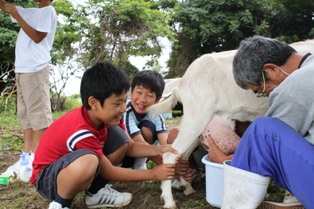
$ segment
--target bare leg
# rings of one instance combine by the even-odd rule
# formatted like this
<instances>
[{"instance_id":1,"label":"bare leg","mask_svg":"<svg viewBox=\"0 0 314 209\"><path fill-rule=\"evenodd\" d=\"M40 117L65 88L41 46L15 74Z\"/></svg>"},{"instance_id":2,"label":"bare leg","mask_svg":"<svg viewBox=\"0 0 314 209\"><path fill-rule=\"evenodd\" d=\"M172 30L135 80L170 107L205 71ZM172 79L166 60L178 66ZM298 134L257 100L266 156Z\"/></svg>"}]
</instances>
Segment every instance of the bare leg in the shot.
<instances>
[{"instance_id":1,"label":"bare leg","mask_svg":"<svg viewBox=\"0 0 314 209\"><path fill-rule=\"evenodd\" d=\"M31 129L26 129L28 130L23 130L24 140L24 152L28 152L27 153L34 151L34 131Z\"/></svg>"},{"instance_id":2,"label":"bare leg","mask_svg":"<svg viewBox=\"0 0 314 209\"><path fill-rule=\"evenodd\" d=\"M93 180L96 173L97 165L98 167L99 162L98 158L94 155L90 154L87 154L82 156L73 162L68 166L59 172L57 179L57 191L59 196L65 199L70 199L75 197L78 193L87 189Z\"/></svg>"},{"instance_id":3,"label":"bare leg","mask_svg":"<svg viewBox=\"0 0 314 209\"><path fill-rule=\"evenodd\" d=\"M126 155L127 148L128 144L127 143L123 145L118 149L112 153L106 156L113 165L118 166L122 161Z\"/></svg>"},{"instance_id":4,"label":"bare leg","mask_svg":"<svg viewBox=\"0 0 314 209\"><path fill-rule=\"evenodd\" d=\"M46 129L40 129L42 130L38 130L34 131L35 142L35 146L33 151L35 152L36 148L37 148L41 138L43 134Z\"/></svg>"},{"instance_id":5,"label":"bare leg","mask_svg":"<svg viewBox=\"0 0 314 209\"><path fill-rule=\"evenodd\" d=\"M141 129L141 133L146 142L150 144L153 144L153 135L150 129L146 127L142 127Z\"/></svg>"},{"instance_id":6,"label":"bare leg","mask_svg":"<svg viewBox=\"0 0 314 209\"><path fill-rule=\"evenodd\" d=\"M179 131L179 128L177 127L173 128L172 128L169 133L168 136L167 140L167 144L172 144L178 135Z\"/></svg>"}]
</instances>

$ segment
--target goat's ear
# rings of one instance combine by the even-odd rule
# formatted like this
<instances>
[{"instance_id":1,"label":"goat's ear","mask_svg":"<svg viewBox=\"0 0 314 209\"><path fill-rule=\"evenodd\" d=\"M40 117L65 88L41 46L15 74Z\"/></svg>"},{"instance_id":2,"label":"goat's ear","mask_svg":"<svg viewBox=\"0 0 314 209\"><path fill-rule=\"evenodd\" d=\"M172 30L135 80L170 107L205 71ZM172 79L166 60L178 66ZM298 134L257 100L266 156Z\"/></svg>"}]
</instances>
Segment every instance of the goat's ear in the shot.
<instances>
[{"instance_id":1,"label":"goat's ear","mask_svg":"<svg viewBox=\"0 0 314 209\"><path fill-rule=\"evenodd\" d=\"M158 98L156 98L156 103L158 103L160 101L161 97L161 96Z\"/></svg>"}]
</instances>

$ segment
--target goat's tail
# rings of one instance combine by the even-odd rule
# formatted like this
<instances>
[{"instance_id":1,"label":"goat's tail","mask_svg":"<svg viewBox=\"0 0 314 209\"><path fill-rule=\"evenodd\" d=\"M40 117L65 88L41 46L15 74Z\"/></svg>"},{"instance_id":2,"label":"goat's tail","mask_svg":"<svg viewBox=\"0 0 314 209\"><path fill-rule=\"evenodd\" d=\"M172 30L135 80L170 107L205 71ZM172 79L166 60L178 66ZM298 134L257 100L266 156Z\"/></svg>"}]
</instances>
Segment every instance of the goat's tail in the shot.
<instances>
[{"instance_id":1,"label":"goat's tail","mask_svg":"<svg viewBox=\"0 0 314 209\"><path fill-rule=\"evenodd\" d=\"M148 108L148 113L149 117L153 119L157 118L160 114L165 113L173 110L171 109L177 104L178 100L175 95L173 91L172 94L167 97L163 100L156 104L155 104Z\"/></svg>"}]
</instances>

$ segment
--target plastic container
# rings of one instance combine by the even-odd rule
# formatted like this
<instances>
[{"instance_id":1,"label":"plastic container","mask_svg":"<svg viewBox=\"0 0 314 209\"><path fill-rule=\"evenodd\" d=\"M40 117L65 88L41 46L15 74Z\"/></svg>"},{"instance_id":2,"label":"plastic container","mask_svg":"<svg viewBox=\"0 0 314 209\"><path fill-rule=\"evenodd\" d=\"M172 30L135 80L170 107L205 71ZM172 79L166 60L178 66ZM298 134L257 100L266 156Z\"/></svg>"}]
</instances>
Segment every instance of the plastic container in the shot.
<instances>
[{"instance_id":1,"label":"plastic container","mask_svg":"<svg viewBox=\"0 0 314 209\"><path fill-rule=\"evenodd\" d=\"M208 203L212 206L216 207L221 208L222 204L223 196L224 181L223 164L214 163L209 160L208 155L206 155L202 158L202 162L205 164L206 182L206 199Z\"/></svg>"},{"instance_id":2,"label":"plastic container","mask_svg":"<svg viewBox=\"0 0 314 209\"><path fill-rule=\"evenodd\" d=\"M0 185L8 185L9 183L9 176L5 175L0 175Z\"/></svg>"},{"instance_id":3,"label":"plastic container","mask_svg":"<svg viewBox=\"0 0 314 209\"><path fill-rule=\"evenodd\" d=\"M24 181L25 182L29 182L32 175L32 164L31 166L27 160L26 159L26 155L28 154L22 153L20 156L21 160L20 165L21 165L21 169L18 175L20 180Z\"/></svg>"}]
</instances>

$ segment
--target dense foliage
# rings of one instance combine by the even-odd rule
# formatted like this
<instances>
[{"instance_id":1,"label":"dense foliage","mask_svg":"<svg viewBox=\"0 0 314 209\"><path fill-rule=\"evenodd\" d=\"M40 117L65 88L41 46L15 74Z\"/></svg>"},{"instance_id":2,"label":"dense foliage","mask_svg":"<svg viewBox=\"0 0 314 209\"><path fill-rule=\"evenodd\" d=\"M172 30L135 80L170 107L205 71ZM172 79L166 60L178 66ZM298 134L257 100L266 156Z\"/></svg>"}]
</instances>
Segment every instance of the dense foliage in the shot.
<instances>
[{"instance_id":1,"label":"dense foliage","mask_svg":"<svg viewBox=\"0 0 314 209\"><path fill-rule=\"evenodd\" d=\"M314 5L314 0L201 0L106 0L91 0L87 1L71 0L54 0L53 4L58 14L59 21L52 54L52 76L54 80L51 84L52 92L60 96L67 82L71 76L77 76L77 72L84 69L97 61L109 61L120 67L131 77L139 70L129 62L129 56L151 56L151 60L146 63L145 68L149 69L154 67L154 60L161 55L162 45L160 37L167 38L172 44L172 51L168 63L169 71L166 77L170 78L182 76L190 63L201 55L206 53L223 51L236 48L241 40L255 34L276 38L289 43L312 38L314 34L314 23L313 19ZM12 24L9 15L0 10L0 93L7 87L14 84L14 75L13 70L15 42L19 28L17 24ZM38 7L32 0L15 0L14 4L21 5L25 7Z\"/></svg>"},{"instance_id":2,"label":"dense foliage","mask_svg":"<svg viewBox=\"0 0 314 209\"><path fill-rule=\"evenodd\" d=\"M314 20L313 22L314 2L310 0L295 1L291 0L205 0L201 1L197 0L190 0L179 2L172 1L172 5L165 0L160 0L164 9L173 10L172 15L173 20L172 26L178 35L178 42L173 45L171 57L168 64L170 69L168 77L177 77L183 75L188 65L195 59L201 55L207 53L236 49L241 40L247 37L257 34L282 40L288 43L313 38Z\"/></svg>"}]
</instances>

